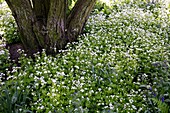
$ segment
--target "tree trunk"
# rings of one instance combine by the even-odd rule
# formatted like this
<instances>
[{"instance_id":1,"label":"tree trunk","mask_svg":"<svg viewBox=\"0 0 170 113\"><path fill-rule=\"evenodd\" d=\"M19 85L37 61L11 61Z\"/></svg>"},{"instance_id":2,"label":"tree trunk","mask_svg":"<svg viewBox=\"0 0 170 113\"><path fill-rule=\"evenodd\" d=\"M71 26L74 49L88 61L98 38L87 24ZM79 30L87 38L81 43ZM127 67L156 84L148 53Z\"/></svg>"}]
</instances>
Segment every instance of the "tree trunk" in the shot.
<instances>
[{"instance_id":1,"label":"tree trunk","mask_svg":"<svg viewBox=\"0 0 170 113\"><path fill-rule=\"evenodd\" d=\"M79 34L81 34L83 27L86 22L91 11L96 1L97 0L77 0L76 4L75 5L68 16L66 13L67 11L67 0L6 0L7 3L10 8L18 26L18 30L20 34L21 40L27 53L30 55L38 51L41 51L42 49L46 49L47 53L51 54L55 54L58 52L57 50L63 49L68 42L72 42L76 40Z\"/></svg>"},{"instance_id":2,"label":"tree trunk","mask_svg":"<svg viewBox=\"0 0 170 113\"><path fill-rule=\"evenodd\" d=\"M36 36L33 29L33 26L35 22L35 16L32 9L31 4L32 3L28 0L6 0L7 3L11 10L16 22L18 26L18 30L20 34L21 40L27 53L32 54L35 52L39 51L39 45L37 41Z\"/></svg>"}]
</instances>

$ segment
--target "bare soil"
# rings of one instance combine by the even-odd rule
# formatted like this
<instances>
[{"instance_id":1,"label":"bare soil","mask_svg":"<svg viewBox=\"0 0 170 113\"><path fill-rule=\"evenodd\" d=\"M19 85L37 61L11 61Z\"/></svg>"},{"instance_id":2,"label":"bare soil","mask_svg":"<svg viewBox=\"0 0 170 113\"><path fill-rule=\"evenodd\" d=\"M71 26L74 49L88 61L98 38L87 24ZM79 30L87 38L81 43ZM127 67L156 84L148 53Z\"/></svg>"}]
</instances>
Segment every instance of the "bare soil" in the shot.
<instances>
[{"instance_id":1,"label":"bare soil","mask_svg":"<svg viewBox=\"0 0 170 113\"><path fill-rule=\"evenodd\" d=\"M17 43L15 44L8 44L6 45L6 49L8 49L10 54L10 58L11 60L15 60L17 63L19 56L20 58L20 54L18 52L19 49L23 50L24 49L22 44L21 43Z\"/></svg>"}]
</instances>

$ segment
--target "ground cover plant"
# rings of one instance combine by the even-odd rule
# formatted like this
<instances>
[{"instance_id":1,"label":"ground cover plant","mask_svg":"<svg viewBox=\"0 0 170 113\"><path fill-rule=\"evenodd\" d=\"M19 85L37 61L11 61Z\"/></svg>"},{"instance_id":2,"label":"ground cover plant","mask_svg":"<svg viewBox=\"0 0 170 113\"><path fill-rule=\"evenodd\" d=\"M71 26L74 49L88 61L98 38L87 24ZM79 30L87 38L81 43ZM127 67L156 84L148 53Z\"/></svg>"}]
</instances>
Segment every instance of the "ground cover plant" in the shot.
<instances>
[{"instance_id":1,"label":"ground cover plant","mask_svg":"<svg viewBox=\"0 0 170 113\"><path fill-rule=\"evenodd\" d=\"M17 31L17 26L15 22L13 16L12 18L12 14L9 8L6 3L7 2L3 2L1 3L0 4L0 16L1 14L0 19L0 36L4 38L3 39L7 44L8 42L8 44L21 42L19 36L18 32Z\"/></svg>"},{"instance_id":2,"label":"ground cover plant","mask_svg":"<svg viewBox=\"0 0 170 113\"><path fill-rule=\"evenodd\" d=\"M27 56L20 49L19 51L22 55L19 61L20 66L13 66L11 71L6 70L7 81L1 81L0 86L0 112L4 111L8 104L12 112L35 112L39 113L72 112L82 113L109 112L111 113L116 112L161 112L168 113L170 110L169 106L170 104L170 47L169 43L170 31L170 26L169 11L161 4L156 3L150 4L141 1L137 3L133 2L129 2L113 3L110 10L102 9L95 9L90 17L85 29L85 34L80 35L78 42L70 43L67 45L66 50L60 50L60 54L53 56L47 56L45 52L34 54L35 58L33 59L24 57ZM1 104L4 100L7 104Z\"/></svg>"}]
</instances>

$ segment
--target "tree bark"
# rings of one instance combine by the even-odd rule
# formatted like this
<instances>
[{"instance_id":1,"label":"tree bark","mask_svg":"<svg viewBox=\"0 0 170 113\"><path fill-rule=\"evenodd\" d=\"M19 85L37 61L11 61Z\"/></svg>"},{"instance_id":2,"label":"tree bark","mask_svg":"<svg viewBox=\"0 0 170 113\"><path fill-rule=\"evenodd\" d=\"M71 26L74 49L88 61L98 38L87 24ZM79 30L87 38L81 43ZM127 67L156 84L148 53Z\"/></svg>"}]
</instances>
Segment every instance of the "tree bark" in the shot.
<instances>
[{"instance_id":1,"label":"tree bark","mask_svg":"<svg viewBox=\"0 0 170 113\"><path fill-rule=\"evenodd\" d=\"M68 42L72 42L76 40L79 34L80 35L81 34L83 27L86 22L91 11L96 1L97 0L77 0L76 4L75 5L71 11L69 15L66 14L68 9L67 8L68 1L66 0L14 0L6 0L7 3L10 8L18 26L18 29L21 36L21 40L27 53L31 55L36 52L41 50L42 49L46 49L47 53L52 54L58 53L57 52L57 50L63 49Z\"/></svg>"},{"instance_id":2,"label":"tree bark","mask_svg":"<svg viewBox=\"0 0 170 113\"><path fill-rule=\"evenodd\" d=\"M96 0L78 0L72 10L67 19L67 36L70 42L74 41L76 40L78 35L80 35L84 26L84 25L86 22L90 13L91 12L93 7L95 4Z\"/></svg>"},{"instance_id":3,"label":"tree bark","mask_svg":"<svg viewBox=\"0 0 170 113\"><path fill-rule=\"evenodd\" d=\"M52 52L53 53L55 49L59 50L60 49L64 47L62 46L64 46L66 42L65 31L65 14L66 16L65 7L66 7L64 2L66 1L63 0L51 0L50 5L50 9L49 11L47 23L48 37L49 40L47 42L48 46L48 50L51 50L48 52Z\"/></svg>"},{"instance_id":4,"label":"tree bark","mask_svg":"<svg viewBox=\"0 0 170 113\"><path fill-rule=\"evenodd\" d=\"M7 3L12 12L13 15L18 26L18 32L19 30L21 40L27 53L32 54L38 51L39 51L39 45L36 39L36 36L33 30L33 25L35 22L35 17L32 10L31 3L29 0L6 0Z\"/></svg>"}]
</instances>

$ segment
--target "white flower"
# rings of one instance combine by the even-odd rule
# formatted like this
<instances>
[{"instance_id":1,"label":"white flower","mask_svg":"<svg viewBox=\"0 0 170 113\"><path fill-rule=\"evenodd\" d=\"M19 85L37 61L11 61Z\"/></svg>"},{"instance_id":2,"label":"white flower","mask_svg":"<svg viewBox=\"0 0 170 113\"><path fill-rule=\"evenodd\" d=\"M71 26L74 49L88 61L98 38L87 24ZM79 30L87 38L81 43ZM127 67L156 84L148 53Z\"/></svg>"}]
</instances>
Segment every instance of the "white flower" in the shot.
<instances>
[{"instance_id":1,"label":"white flower","mask_svg":"<svg viewBox=\"0 0 170 113\"><path fill-rule=\"evenodd\" d=\"M71 104L72 100L69 100L69 104Z\"/></svg>"},{"instance_id":2,"label":"white flower","mask_svg":"<svg viewBox=\"0 0 170 113\"><path fill-rule=\"evenodd\" d=\"M103 107L106 109L109 107L107 106Z\"/></svg>"},{"instance_id":3,"label":"white flower","mask_svg":"<svg viewBox=\"0 0 170 113\"><path fill-rule=\"evenodd\" d=\"M44 106L41 106L40 109L44 109Z\"/></svg>"},{"instance_id":4,"label":"white flower","mask_svg":"<svg viewBox=\"0 0 170 113\"><path fill-rule=\"evenodd\" d=\"M79 66L73 66L78 69L79 69Z\"/></svg>"},{"instance_id":5,"label":"white flower","mask_svg":"<svg viewBox=\"0 0 170 113\"><path fill-rule=\"evenodd\" d=\"M110 109L114 109L114 106L110 106Z\"/></svg>"},{"instance_id":6,"label":"white flower","mask_svg":"<svg viewBox=\"0 0 170 113\"><path fill-rule=\"evenodd\" d=\"M109 106L113 106L112 103L109 103Z\"/></svg>"},{"instance_id":7,"label":"white flower","mask_svg":"<svg viewBox=\"0 0 170 113\"><path fill-rule=\"evenodd\" d=\"M132 108L136 110L137 109L136 106L132 105Z\"/></svg>"},{"instance_id":8,"label":"white flower","mask_svg":"<svg viewBox=\"0 0 170 113\"><path fill-rule=\"evenodd\" d=\"M55 92L55 89L52 89L52 92Z\"/></svg>"},{"instance_id":9,"label":"white flower","mask_svg":"<svg viewBox=\"0 0 170 113\"><path fill-rule=\"evenodd\" d=\"M92 90L90 90L89 93L94 93L94 91Z\"/></svg>"},{"instance_id":10,"label":"white flower","mask_svg":"<svg viewBox=\"0 0 170 113\"><path fill-rule=\"evenodd\" d=\"M46 74L47 72L45 69L44 73Z\"/></svg>"},{"instance_id":11,"label":"white flower","mask_svg":"<svg viewBox=\"0 0 170 113\"><path fill-rule=\"evenodd\" d=\"M70 88L72 89L78 89L74 86L72 87Z\"/></svg>"},{"instance_id":12,"label":"white flower","mask_svg":"<svg viewBox=\"0 0 170 113\"><path fill-rule=\"evenodd\" d=\"M63 72L59 73L63 76L66 74Z\"/></svg>"},{"instance_id":13,"label":"white flower","mask_svg":"<svg viewBox=\"0 0 170 113\"><path fill-rule=\"evenodd\" d=\"M128 101L132 104L133 103L133 99L131 99Z\"/></svg>"},{"instance_id":14,"label":"white flower","mask_svg":"<svg viewBox=\"0 0 170 113\"><path fill-rule=\"evenodd\" d=\"M100 91L103 89L99 88L97 89Z\"/></svg>"},{"instance_id":15,"label":"white flower","mask_svg":"<svg viewBox=\"0 0 170 113\"><path fill-rule=\"evenodd\" d=\"M54 93L52 93L53 98L55 96L57 95Z\"/></svg>"},{"instance_id":16,"label":"white flower","mask_svg":"<svg viewBox=\"0 0 170 113\"><path fill-rule=\"evenodd\" d=\"M84 92L84 90L82 89L79 91Z\"/></svg>"},{"instance_id":17,"label":"white flower","mask_svg":"<svg viewBox=\"0 0 170 113\"><path fill-rule=\"evenodd\" d=\"M79 79L84 80L84 76L83 76Z\"/></svg>"},{"instance_id":18,"label":"white flower","mask_svg":"<svg viewBox=\"0 0 170 113\"><path fill-rule=\"evenodd\" d=\"M56 83L56 79L51 79L53 83Z\"/></svg>"}]
</instances>

